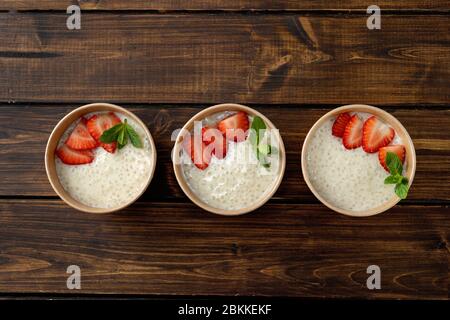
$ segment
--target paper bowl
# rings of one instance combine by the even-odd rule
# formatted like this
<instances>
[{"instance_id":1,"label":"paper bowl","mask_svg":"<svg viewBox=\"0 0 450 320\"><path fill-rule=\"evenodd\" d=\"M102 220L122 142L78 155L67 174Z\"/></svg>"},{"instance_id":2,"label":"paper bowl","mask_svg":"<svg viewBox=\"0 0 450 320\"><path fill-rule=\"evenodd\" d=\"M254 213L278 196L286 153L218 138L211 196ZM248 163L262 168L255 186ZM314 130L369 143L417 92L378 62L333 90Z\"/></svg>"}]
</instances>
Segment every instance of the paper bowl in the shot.
<instances>
[{"instance_id":1,"label":"paper bowl","mask_svg":"<svg viewBox=\"0 0 450 320\"><path fill-rule=\"evenodd\" d=\"M332 204L319 193L311 182L307 168L306 162L308 146L317 129L321 127L328 120L335 117L341 113L346 112L360 112L369 113L377 117L393 128L402 141L406 149L406 158L407 168L405 176L409 179L409 186L411 186L414 178L416 167L416 156L413 143L407 131L397 119L387 112L381 109L367 105L356 104L352 105L348 105L337 108L327 113L318 120L312 127L305 138L302 149L301 162L303 177L309 188L316 198L329 208L339 213L350 216L365 217L375 215L386 211L396 205L401 200L394 192L391 199L385 203L372 209L357 212L340 208Z\"/></svg>"},{"instance_id":2,"label":"paper bowl","mask_svg":"<svg viewBox=\"0 0 450 320\"><path fill-rule=\"evenodd\" d=\"M62 200L70 206L80 211L91 213L111 213L122 209L133 203L144 193L151 181L153 176L156 164L156 149L151 135L145 124L135 115L131 112L121 107L112 104L104 103L94 103L79 107L68 114L56 125L48 140L45 153L45 166L47 175L50 183L54 190ZM77 120L84 115L95 112L107 112L109 111L120 113L133 120L142 127L150 143L152 158L152 167L146 183L139 194L124 204L116 207L108 208L98 208L85 205L72 197L63 187L60 182L56 171L55 156L55 151L62 136L67 129Z\"/></svg>"},{"instance_id":3,"label":"paper bowl","mask_svg":"<svg viewBox=\"0 0 450 320\"><path fill-rule=\"evenodd\" d=\"M177 136L172 155L173 159L173 166L176 178L181 188L188 198L198 206L203 209L212 213L229 216L241 215L255 210L263 205L271 198L278 188L284 175L286 158L284 145L281 136L277 132L277 138L279 142L279 160L278 175L274 183L261 199L254 203L250 206L236 210L227 210L213 207L200 199L190 188L183 174L180 157L184 135L183 132L189 131L193 130L194 122L202 120L210 115L226 111L244 111L249 115L258 116L264 121L268 129L276 129L272 122L261 113L249 107L237 104L226 103L213 106L203 110L195 115L186 123Z\"/></svg>"}]
</instances>

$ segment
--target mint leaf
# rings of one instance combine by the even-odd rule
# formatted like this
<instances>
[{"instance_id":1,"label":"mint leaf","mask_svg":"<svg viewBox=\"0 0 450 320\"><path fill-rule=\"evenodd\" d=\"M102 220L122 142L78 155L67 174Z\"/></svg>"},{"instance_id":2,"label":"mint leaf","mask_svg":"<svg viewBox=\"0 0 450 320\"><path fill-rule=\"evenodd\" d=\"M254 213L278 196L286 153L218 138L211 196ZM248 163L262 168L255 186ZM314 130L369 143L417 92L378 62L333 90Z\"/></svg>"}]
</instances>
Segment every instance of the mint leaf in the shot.
<instances>
[{"instance_id":1,"label":"mint leaf","mask_svg":"<svg viewBox=\"0 0 450 320\"><path fill-rule=\"evenodd\" d=\"M117 138L117 141L119 145L125 145L125 141L127 136L126 133L125 126L123 126L120 131Z\"/></svg>"},{"instance_id":2,"label":"mint leaf","mask_svg":"<svg viewBox=\"0 0 450 320\"><path fill-rule=\"evenodd\" d=\"M250 130L249 138L252 145L256 153L257 158L261 163L265 167L269 167L271 164L267 162L266 156L272 152L271 146L266 144L260 146L260 143L264 136L265 131L267 127L261 117L255 116L253 119Z\"/></svg>"},{"instance_id":3,"label":"mint leaf","mask_svg":"<svg viewBox=\"0 0 450 320\"><path fill-rule=\"evenodd\" d=\"M137 133L131 126L127 124L126 126L126 130L130 139L130 140L134 147L138 148L142 148L143 146L142 142L138 134Z\"/></svg>"},{"instance_id":4,"label":"mint leaf","mask_svg":"<svg viewBox=\"0 0 450 320\"><path fill-rule=\"evenodd\" d=\"M123 123L118 124L107 130L103 132L102 136L100 137L100 141L104 143L110 143L117 142L119 149L122 149L128 142L129 139L133 145L137 148L142 148L143 145L139 136L133 128L127 123L127 119L125 119Z\"/></svg>"},{"instance_id":5,"label":"mint leaf","mask_svg":"<svg viewBox=\"0 0 450 320\"><path fill-rule=\"evenodd\" d=\"M408 180L406 177L402 176L403 168L402 162L396 154L392 152L387 152L386 157L386 164L389 169L391 175L385 178L384 183L387 184L395 184L395 192L397 196L401 199L405 199L408 193Z\"/></svg>"},{"instance_id":6,"label":"mint leaf","mask_svg":"<svg viewBox=\"0 0 450 320\"><path fill-rule=\"evenodd\" d=\"M122 144L118 143L118 146L119 150L123 148L126 144Z\"/></svg>"},{"instance_id":7,"label":"mint leaf","mask_svg":"<svg viewBox=\"0 0 450 320\"><path fill-rule=\"evenodd\" d=\"M265 144L261 144L258 146L258 150L261 154L266 155L270 155L272 153L271 146L272 145Z\"/></svg>"},{"instance_id":8,"label":"mint leaf","mask_svg":"<svg viewBox=\"0 0 450 320\"><path fill-rule=\"evenodd\" d=\"M261 165L266 168L270 168L271 163L269 162L271 161L268 161L267 157L262 154L261 153L259 157Z\"/></svg>"},{"instance_id":9,"label":"mint leaf","mask_svg":"<svg viewBox=\"0 0 450 320\"><path fill-rule=\"evenodd\" d=\"M250 130L250 135L249 137L250 141L256 150L263 136L266 126L264 122L260 117L256 116L253 119Z\"/></svg>"},{"instance_id":10,"label":"mint leaf","mask_svg":"<svg viewBox=\"0 0 450 320\"><path fill-rule=\"evenodd\" d=\"M401 184L397 184L395 188L395 192L400 199L405 199L407 197L408 191L408 186L407 184L399 183Z\"/></svg>"},{"instance_id":11,"label":"mint leaf","mask_svg":"<svg viewBox=\"0 0 450 320\"><path fill-rule=\"evenodd\" d=\"M396 173L398 174L392 175L391 175L385 179L384 180L384 184L393 184L402 183L403 179L407 179L401 175L401 174Z\"/></svg>"},{"instance_id":12,"label":"mint leaf","mask_svg":"<svg viewBox=\"0 0 450 320\"><path fill-rule=\"evenodd\" d=\"M385 181L384 179L384 184L395 184L399 183L397 182L398 180L396 176L391 175L391 176L386 177Z\"/></svg>"},{"instance_id":13,"label":"mint leaf","mask_svg":"<svg viewBox=\"0 0 450 320\"><path fill-rule=\"evenodd\" d=\"M403 170L403 168L402 163L397 155L398 154L396 154L392 152L387 152L386 159L386 164L388 167L390 171L391 175L402 174Z\"/></svg>"},{"instance_id":14,"label":"mint leaf","mask_svg":"<svg viewBox=\"0 0 450 320\"><path fill-rule=\"evenodd\" d=\"M126 125L126 121L125 124L118 136L117 142L118 144L118 148L121 149L127 144L128 140L128 133L126 129L127 123Z\"/></svg>"},{"instance_id":15,"label":"mint leaf","mask_svg":"<svg viewBox=\"0 0 450 320\"><path fill-rule=\"evenodd\" d=\"M104 143L111 143L117 141L118 137L119 134L123 127L123 125L124 124L120 123L103 132L103 133L100 138L100 141Z\"/></svg>"}]
</instances>

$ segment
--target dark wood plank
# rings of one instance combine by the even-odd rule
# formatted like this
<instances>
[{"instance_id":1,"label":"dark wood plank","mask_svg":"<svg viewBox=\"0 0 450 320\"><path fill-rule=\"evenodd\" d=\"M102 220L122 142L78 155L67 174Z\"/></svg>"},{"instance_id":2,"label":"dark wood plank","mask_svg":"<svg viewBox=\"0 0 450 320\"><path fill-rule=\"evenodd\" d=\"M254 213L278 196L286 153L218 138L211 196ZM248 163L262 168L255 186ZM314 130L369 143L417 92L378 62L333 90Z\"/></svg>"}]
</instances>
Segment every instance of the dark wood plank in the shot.
<instances>
[{"instance_id":1,"label":"dark wood plank","mask_svg":"<svg viewBox=\"0 0 450 320\"><path fill-rule=\"evenodd\" d=\"M71 31L66 28L66 15L62 13L26 14L1 13L0 20L0 62L2 68L0 87L0 101L84 102L89 101L196 103L234 102L276 104L282 103L325 104L369 103L382 105L397 104L448 104L450 93L448 82L450 75L450 16L402 16L383 15L381 30L371 31L366 28L366 15L337 16L257 15L177 15L89 14L82 16L82 30Z\"/></svg>"},{"instance_id":2,"label":"dark wood plank","mask_svg":"<svg viewBox=\"0 0 450 320\"><path fill-rule=\"evenodd\" d=\"M148 1L138 0L110 0L106 1L92 0L83 0L79 1L67 0L42 0L38 1L32 0L3 0L0 4L0 10L65 10L71 4L79 4L83 10L353 10L364 10L374 2L358 0L352 0L337 2L322 0L279 0L275 1L263 0L226 0L222 1L212 0L181 1L165 0ZM442 0L433 1L431 0L418 0L398 1L380 0L376 2L382 9L397 10L415 10L419 9L448 10L449 6L447 2Z\"/></svg>"},{"instance_id":3,"label":"dark wood plank","mask_svg":"<svg viewBox=\"0 0 450 320\"><path fill-rule=\"evenodd\" d=\"M139 203L118 214L108 215L92 215L73 211L57 200L2 200L0 204L0 289L1 293L14 292L89 293L213 295L271 295L317 297L414 298L447 299L449 239L449 207L398 206L388 213L374 217L355 219L336 214L319 205L267 205L252 214L239 217L221 217L203 212L191 204ZM82 271L82 290L74 292L66 289L66 267L73 264L79 265ZM366 289L366 268L373 264L380 266L382 273L382 289L378 291Z\"/></svg>"},{"instance_id":4,"label":"dark wood plank","mask_svg":"<svg viewBox=\"0 0 450 320\"><path fill-rule=\"evenodd\" d=\"M0 188L0 196L44 196L55 195L47 180L44 167L44 156L45 146L49 135L56 123L68 112L77 106L20 105L16 106L2 105L0 109ZM421 110L389 109L407 128L415 143L417 156L417 172L409 199L414 200L450 200L450 126L450 110ZM158 164L153 182L145 194L145 199L187 199L179 187L173 173L170 152L172 148L171 134L176 129L181 128L188 119L202 108L166 106L155 106L139 107L133 106L132 110L147 124L156 142L158 157ZM317 119L328 111L327 109L306 109L290 107L255 107L271 119L280 130L287 150L287 166L284 180L275 196L275 198L292 201L316 201L305 184L301 175L300 154L303 141L308 131Z\"/></svg>"}]
</instances>

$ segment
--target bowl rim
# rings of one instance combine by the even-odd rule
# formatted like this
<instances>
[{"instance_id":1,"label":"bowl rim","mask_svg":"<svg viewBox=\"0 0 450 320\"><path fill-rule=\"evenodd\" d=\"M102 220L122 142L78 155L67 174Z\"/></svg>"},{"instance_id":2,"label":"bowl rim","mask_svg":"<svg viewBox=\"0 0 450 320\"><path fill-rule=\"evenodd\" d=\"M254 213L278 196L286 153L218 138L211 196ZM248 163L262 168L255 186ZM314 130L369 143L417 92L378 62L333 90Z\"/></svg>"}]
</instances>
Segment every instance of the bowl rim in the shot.
<instances>
[{"instance_id":1,"label":"bowl rim","mask_svg":"<svg viewBox=\"0 0 450 320\"><path fill-rule=\"evenodd\" d=\"M45 152L45 166L47 177L55 193L67 204L73 208L83 212L90 213L104 214L109 213L116 212L125 208L134 203L147 189L153 178L156 166L157 157L157 153L153 138L148 128L140 118L132 112L120 106L108 103L101 102L97 102L80 106L74 109L64 116L54 127L47 141ZM152 161L152 166L146 183L139 194L126 203L122 205L110 208L99 208L88 206L73 198L62 186L56 173L56 169L53 171L51 163L53 160L53 166L55 169L55 151L60 139L64 133L77 118L89 113L102 112L111 111L121 113L137 122L141 126L148 138L150 145Z\"/></svg>"},{"instance_id":2,"label":"bowl rim","mask_svg":"<svg viewBox=\"0 0 450 320\"><path fill-rule=\"evenodd\" d=\"M229 210L216 208L207 204L197 197L195 193L189 187L184 177L179 159L182 146L183 136L185 131L190 129L194 122L195 121L204 119L207 116L216 113L227 111L244 111L248 114L258 116L265 122L267 127L271 129L278 129L268 118L258 111L254 109L244 105L232 103L223 103L208 107L197 113L188 120L177 135L172 152L172 158L173 168L177 182L187 197L195 204L204 210L216 214L226 216L235 216L249 213L264 205L273 195L278 189L283 179L286 165L286 154L284 144L280 133L277 131L277 137L279 141L280 160L280 165L278 171L278 175L269 192L266 193L264 197L250 206L241 209Z\"/></svg>"},{"instance_id":3,"label":"bowl rim","mask_svg":"<svg viewBox=\"0 0 450 320\"><path fill-rule=\"evenodd\" d=\"M310 190L319 201L333 211L352 217L366 217L376 215L386 211L393 207L401 200L396 194L388 201L383 204L368 210L360 211L353 211L340 208L334 205L329 202L319 194L309 179L309 174L306 167L306 150L311 140L313 135L320 126L331 117L339 114L343 112L365 112L382 118L388 125L395 127L396 134L401 135L402 141L407 151L408 166L406 172L409 182L409 187L411 187L415 175L416 167L416 156L413 142L408 132L400 122L393 115L382 109L370 105L360 104L351 104L338 107L327 112L317 120L308 132L304 140L301 155L301 165L303 178Z\"/></svg>"}]
</instances>

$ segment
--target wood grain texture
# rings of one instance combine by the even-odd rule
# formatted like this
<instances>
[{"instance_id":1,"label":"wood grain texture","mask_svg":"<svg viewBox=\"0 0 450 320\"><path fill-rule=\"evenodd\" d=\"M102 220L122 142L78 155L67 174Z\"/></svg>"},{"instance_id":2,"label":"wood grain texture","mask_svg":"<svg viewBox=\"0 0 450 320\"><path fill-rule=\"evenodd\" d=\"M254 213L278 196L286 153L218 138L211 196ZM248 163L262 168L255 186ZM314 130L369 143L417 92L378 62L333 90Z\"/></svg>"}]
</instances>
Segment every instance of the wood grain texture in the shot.
<instances>
[{"instance_id":1,"label":"wood grain texture","mask_svg":"<svg viewBox=\"0 0 450 320\"><path fill-rule=\"evenodd\" d=\"M379 1L382 11L382 30L370 31L366 28L366 8L373 3L359 0L334 2L319 0L142 1L138 0L2 0L0 21L0 296L12 294L78 294L221 295L256 295L324 298L414 299L449 299L450 227L449 216L450 184L450 19L448 1ZM417 173L409 199L385 213L374 217L355 219L334 213L319 203L309 191L301 176L300 150L307 131L319 117L335 106L351 103L365 103L381 106L400 120L412 136L417 151ZM226 101L250 104L270 118L281 131L287 150L286 176L273 200L252 214L238 217L220 217L202 211L186 198L175 180L170 159L171 133L204 107ZM54 193L47 180L44 167L45 144L53 126L67 113L83 102L112 101L131 109L148 125L158 148L158 164L153 182L142 198L126 210L110 215L91 215L75 211L56 198ZM69 4L79 4L83 10L81 31L67 31L65 10ZM73 263L82 268L82 291L66 290L66 268ZM382 290L368 290L366 267L379 264L382 272ZM15 12L19 10L48 10L44 12Z\"/></svg>"},{"instance_id":2,"label":"wood grain texture","mask_svg":"<svg viewBox=\"0 0 450 320\"><path fill-rule=\"evenodd\" d=\"M69 5L76 4L80 6L83 10L366 10L367 7L373 4L373 1L351 0L338 2L323 0L279 0L275 1L265 0L228 0L224 1L210 0L198 0L194 1L176 0L154 0L150 1L138 0L41 0L3 0L0 4L0 10L65 10ZM449 6L448 2L441 0L434 1L430 0L423 1L418 0L398 1L380 0L376 2L382 9L397 10L414 10L418 9L423 10L449 10Z\"/></svg>"},{"instance_id":3,"label":"wood grain texture","mask_svg":"<svg viewBox=\"0 0 450 320\"><path fill-rule=\"evenodd\" d=\"M82 17L82 30L71 31L66 28L66 14L60 13L24 14L0 13L0 20L0 81L0 101L63 102L106 101L148 103L213 103L227 101L246 103L285 104L341 104L365 102L378 105L444 104L449 102L450 56L450 16L407 16L383 15L382 30L371 31L366 28L366 15L357 16L239 15L181 15L87 14Z\"/></svg>"},{"instance_id":4,"label":"wood grain texture","mask_svg":"<svg viewBox=\"0 0 450 320\"><path fill-rule=\"evenodd\" d=\"M54 126L67 113L77 105L61 106L38 105L28 106L24 105L12 106L2 105L0 109L0 182L0 196L50 196L55 195L47 179L44 167L44 154L47 140ZM404 124L414 141L417 155L417 168L415 180L408 199L413 200L450 200L450 126L450 110L441 110L387 109ZM154 138L158 153L157 167L153 181L143 198L148 199L187 199L180 189L173 173L170 155L173 144L171 137L173 131L182 127L186 121L202 109L193 107L157 106L133 106L130 110L136 113L148 126ZM305 136L316 120L328 111L327 109L306 109L291 107L254 107L271 119L281 132L287 150L287 163L285 177L275 197L280 200L299 201L316 201L304 182L301 174L300 154Z\"/></svg>"},{"instance_id":5,"label":"wood grain texture","mask_svg":"<svg viewBox=\"0 0 450 320\"><path fill-rule=\"evenodd\" d=\"M369 218L355 219L336 214L319 205L267 205L252 214L239 217L221 217L203 212L192 204L139 203L118 214L108 215L93 215L81 213L68 208L59 200L1 200L0 205L0 292L31 292L74 293L66 289L67 265L78 264L82 271L82 289L76 293L89 293L213 295L272 295L314 297L333 297L446 299L448 291L449 207L398 206L388 213ZM379 265L382 271L381 290L367 290L366 285L366 268L373 264Z\"/></svg>"}]
</instances>

